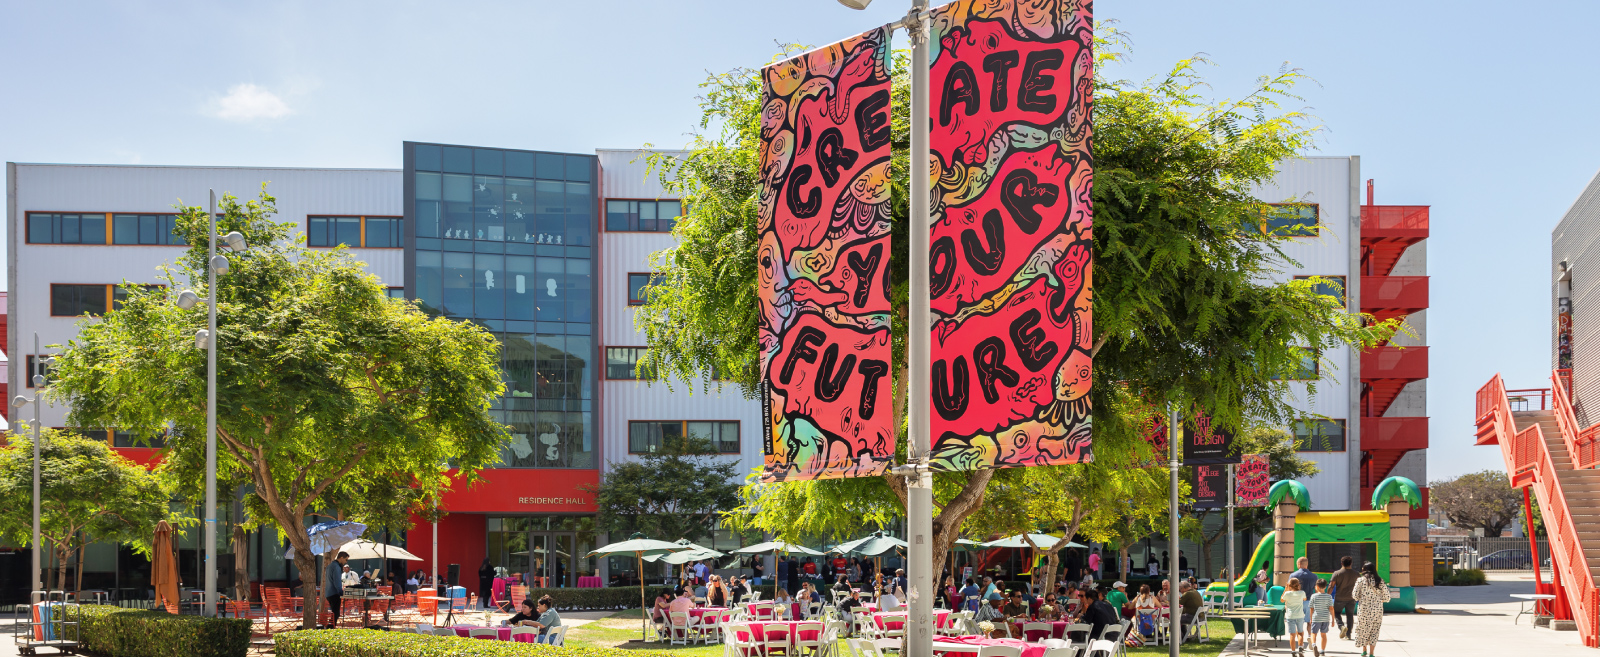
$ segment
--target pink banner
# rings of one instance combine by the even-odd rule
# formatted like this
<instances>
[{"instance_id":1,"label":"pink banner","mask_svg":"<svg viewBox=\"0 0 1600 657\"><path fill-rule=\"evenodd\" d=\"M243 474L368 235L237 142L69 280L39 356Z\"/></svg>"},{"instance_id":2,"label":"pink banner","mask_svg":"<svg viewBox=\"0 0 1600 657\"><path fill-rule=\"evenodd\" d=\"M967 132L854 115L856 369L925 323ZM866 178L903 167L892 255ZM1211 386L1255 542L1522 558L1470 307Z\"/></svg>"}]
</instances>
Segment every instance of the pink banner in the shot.
<instances>
[{"instance_id":1,"label":"pink banner","mask_svg":"<svg viewBox=\"0 0 1600 657\"><path fill-rule=\"evenodd\" d=\"M1093 65L1091 1L1042 3L997 0L960 0L934 10L930 109L934 213L930 239L931 302L934 315L932 367L933 409L933 467L948 470L1064 464L1091 461L1092 229L1090 119Z\"/></svg>"},{"instance_id":2,"label":"pink banner","mask_svg":"<svg viewBox=\"0 0 1600 657\"><path fill-rule=\"evenodd\" d=\"M1236 466L1235 477L1235 505L1241 507L1262 507L1266 505L1271 479L1267 455L1255 454L1242 455L1240 463Z\"/></svg>"},{"instance_id":3,"label":"pink banner","mask_svg":"<svg viewBox=\"0 0 1600 657\"><path fill-rule=\"evenodd\" d=\"M784 481L883 474L890 467L895 445L887 273L890 250L890 81L887 67L889 32L881 28L763 68L761 191L759 210L759 340L762 351L763 405L765 421L763 481Z\"/></svg>"}]
</instances>

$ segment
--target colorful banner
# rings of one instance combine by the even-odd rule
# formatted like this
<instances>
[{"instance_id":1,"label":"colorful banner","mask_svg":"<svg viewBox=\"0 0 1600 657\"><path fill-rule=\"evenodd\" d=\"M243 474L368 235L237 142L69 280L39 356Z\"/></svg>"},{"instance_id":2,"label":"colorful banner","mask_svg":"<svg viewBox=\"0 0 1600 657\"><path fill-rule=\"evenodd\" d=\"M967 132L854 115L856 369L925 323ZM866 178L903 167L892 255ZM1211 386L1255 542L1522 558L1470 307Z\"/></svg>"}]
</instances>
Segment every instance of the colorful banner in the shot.
<instances>
[{"instance_id":1,"label":"colorful banner","mask_svg":"<svg viewBox=\"0 0 1600 657\"><path fill-rule=\"evenodd\" d=\"M1201 415L1185 423L1182 450L1184 465L1218 465L1235 464L1240 462L1240 456L1234 453L1232 433L1213 425L1209 417Z\"/></svg>"},{"instance_id":2,"label":"colorful banner","mask_svg":"<svg viewBox=\"0 0 1600 657\"><path fill-rule=\"evenodd\" d=\"M1198 511L1223 509L1227 508L1227 467L1220 465L1200 465L1191 468L1191 495L1194 500L1193 509Z\"/></svg>"},{"instance_id":3,"label":"colorful banner","mask_svg":"<svg viewBox=\"0 0 1600 657\"><path fill-rule=\"evenodd\" d=\"M1236 507L1265 507L1271 482L1269 463L1266 455L1258 454L1243 455L1235 471L1235 485Z\"/></svg>"},{"instance_id":4,"label":"colorful banner","mask_svg":"<svg viewBox=\"0 0 1600 657\"><path fill-rule=\"evenodd\" d=\"M764 482L883 474L890 467L895 447L887 273L890 250L890 122L889 31L881 28L763 68L761 190L759 210L759 340L762 351L763 409L768 425L764 441Z\"/></svg>"},{"instance_id":5,"label":"colorful banner","mask_svg":"<svg viewBox=\"0 0 1600 657\"><path fill-rule=\"evenodd\" d=\"M1092 236L1090 125L1092 81L1092 3L1087 0L1041 3L1000 0L959 0L932 11L930 97L933 200L929 266L934 323L931 367L934 409L932 467L955 470L1075 463L1091 460Z\"/></svg>"}]
</instances>

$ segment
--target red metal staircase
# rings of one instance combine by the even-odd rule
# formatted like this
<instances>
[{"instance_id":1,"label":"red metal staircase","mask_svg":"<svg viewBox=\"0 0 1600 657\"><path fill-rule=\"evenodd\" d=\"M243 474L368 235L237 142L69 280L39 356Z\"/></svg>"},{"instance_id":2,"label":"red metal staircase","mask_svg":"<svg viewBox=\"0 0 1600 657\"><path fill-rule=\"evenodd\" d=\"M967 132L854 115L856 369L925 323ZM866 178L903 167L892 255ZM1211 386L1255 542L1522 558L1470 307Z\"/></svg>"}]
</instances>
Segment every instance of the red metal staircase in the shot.
<instances>
[{"instance_id":1,"label":"red metal staircase","mask_svg":"<svg viewBox=\"0 0 1600 657\"><path fill-rule=\"evenodd\" d=\"M1407 452L1429 447L1427 417L1389 417L1385 416L1407 385L1428 377L1428 348L1423 346L1399 347L1384 345L1363 352L1360 357L1361 401L1361 499L1364 506L1369 503L1371 488L1390 475ZM1407 316L1429 307L1429 278L1425 276L1393 276L1394 268L1407 249L1429 237L1429 206L1391 206L1374 204L1372 182L1368 181L1367 205L1361 206L1361 261L1359 297L1360 310L1380 321ZM1426 488L1422 513L1426 514Z\"/></svg>"},{"instance_id":2,"label":"red metal staircase","mask_svg":"<svg viewBox=\"0 0 1600 657\"><path fill-rule=\"evenodd\" d=\"M1554 574L1552 584L1539 583L1539 592L1557 595L1554 613L1557 618L1571 617L1586 646L1600 647L1600 594L1595 583L1600 577L1600 558L1600 470L1593 469L1600 457L1600 424L1579 430L1562 376L1551 375L1554 410L1512 411L1501 376L1497 375L1478 391L1476 401L1477 445L1499 445L1514 487L1530 489L1538 501L1550 546Z\"/></svg>"}]
</instances>

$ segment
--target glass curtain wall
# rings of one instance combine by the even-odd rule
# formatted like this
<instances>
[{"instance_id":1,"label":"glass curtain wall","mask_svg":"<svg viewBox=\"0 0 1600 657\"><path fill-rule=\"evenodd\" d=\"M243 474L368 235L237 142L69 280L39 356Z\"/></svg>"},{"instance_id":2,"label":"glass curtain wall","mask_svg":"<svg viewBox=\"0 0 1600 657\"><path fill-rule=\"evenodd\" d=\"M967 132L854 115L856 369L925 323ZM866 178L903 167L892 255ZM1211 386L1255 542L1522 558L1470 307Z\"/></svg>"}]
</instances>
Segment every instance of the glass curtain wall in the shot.
<instances>
[{"instance_id":1,"label":"glass curtain wall","mask_svg":"<svg viewBox=\"0 0 1600 657\"><path fill-rule=\"evenodd\" d=\"M595 221L597 162L594 156L414 143L405 143L407 228L415 247L408 250L408 291L427 312L474 321L493 333L502 343L501 364L508 390L494 405L496 415L512 428L513 441L502 455L502 468L597 468L592 401L596 358L593 328L595 294L592 247L597 230Z\"/></svg>"}]
</instances>

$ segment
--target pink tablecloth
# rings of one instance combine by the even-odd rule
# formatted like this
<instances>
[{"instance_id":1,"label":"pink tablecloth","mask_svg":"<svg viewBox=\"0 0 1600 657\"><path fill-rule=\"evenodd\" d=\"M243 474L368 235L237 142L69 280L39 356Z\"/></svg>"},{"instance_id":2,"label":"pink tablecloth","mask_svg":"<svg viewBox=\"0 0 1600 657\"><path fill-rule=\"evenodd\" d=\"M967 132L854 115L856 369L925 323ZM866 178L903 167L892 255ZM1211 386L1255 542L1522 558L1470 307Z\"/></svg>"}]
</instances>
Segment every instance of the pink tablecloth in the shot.
<instances>
[{"instance_id":1,"label":"pink tablecloth","mask_svg":"<svg viewBox=\"0 0 1600 657\"><path fill-rule=\"evenodd\" d=\"M579 576L577 580L576 588L603 588L603 583L600 577L596 576Z\"/></svg>"},{"instance_id":2,"label":"pink tablecloth","mask_svg":"<svg viewBox=\"0 0 1600 657\"><path fill-rule=\"evenodd\" d=\"M748 623L749 632L753 632L757 637L766 638L769 632L784 632L790 637L790 643L793 644L796 629L796 625L805 621L763 621ZM820 633L814 629L799 633L799 640L810 641L817 640ZM737 637L741 640L750 640L751 636L742 628L745 626L738 626Z\"/></svg>"},{"instance_id":3,"label":"pink tablecloth","mask_svg":"<svg viewBox=\"0 0 1600 657\"><path fill-rule=\"evenodd\" d=\"M691 619L697 621L708 613L714 614L720 612L726 612L730 610L725 607L701 607L689 609L689 613ZM724 621L728 620L725 614L724 616Z\"/></svg>"},{"instance_id":4,"label":"pink tablecloth","mask_svg":"<svg viewBox=\"0 0 1600 657\"><path fill-rule=\"evenodd\" d=\"M976 654L980 647L988 645L998 645L1013 646L1022 649L1022 657L1042 657L1047 647L1041 643L1034 643L1013 639L999 639L971 636L963 637L943 637L935 640L933 650L936 655L951 654L955 655L964 654ZM970 649L958 648L955 644L970 647Z\"/></svg>"},{"instance_id":5,"label":"pink tablecloth","mask_svg":"<svg viewBox=\"0 0 1600 657\"><path fill-rule=\"evenodd\" d=\"M458 625L451 627L459 637L469 637L472 629L484 629L480 626ZM496 627L498 634L498 640L508 641L513 639L511 632L513 628L509 627ZM518 642L536 643L536 635L526 634L515 637ZM479 637L486 640L488 637Z\"/></svg>"},{"instance_id":6,"label":"pink tablecloth","mask_svg":"<svg viewBox=\"0 0 1600 657\"><path fill-rule=\"evenodd\" d=\"M753 615L759 617L762 615L757 613L757 607L764 605L770 605L775 603L765 602L759 602L755 603L747 603L745 608ZM790 607L790 619L797 619L801 618L801 607L800 603L793 603L789 605ZM761 612L763 613L770 614L770 612Z\"/></svg>"}]
</instances>

